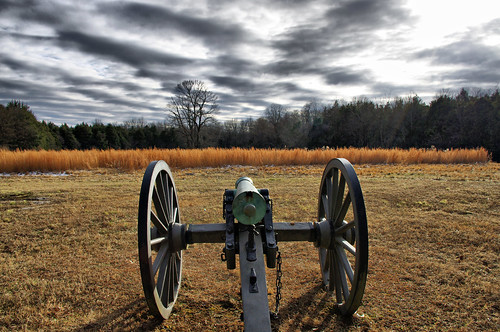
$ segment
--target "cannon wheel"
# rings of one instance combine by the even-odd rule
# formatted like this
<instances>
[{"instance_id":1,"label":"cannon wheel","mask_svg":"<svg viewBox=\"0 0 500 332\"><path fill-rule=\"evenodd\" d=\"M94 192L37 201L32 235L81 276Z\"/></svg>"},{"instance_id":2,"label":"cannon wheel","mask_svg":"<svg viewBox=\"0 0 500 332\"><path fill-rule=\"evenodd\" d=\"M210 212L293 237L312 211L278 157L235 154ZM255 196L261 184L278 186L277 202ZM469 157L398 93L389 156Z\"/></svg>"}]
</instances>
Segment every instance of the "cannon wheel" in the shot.
<instances>
[{"instance_id":1,"label":"cannon wheel","mask_svg":"<svg viewBox=\"0 0 500 332\"><path fill-rule=\"evenodd\" d=\"M149 164L144 175L140 193L138 220L138 247L141 277L146 300L151 311L156 317L168 318L176 301L181 282L182 262L182 250L173 251L170 244L172 240L172 225L180 222L180 215L176 189L169 166L163 161L154 161Z\"/></svg>"},{"instance_id":2,"label":"cannon wheel","mask_svg":"<svg viewBox=\"0 0 500 332\"><path fill-rule=\"evenodd\" d=\"M342 315L352 315L360 306L364 291L368 267L368 236L366 212L361 188L356 174L352 166L346 159L338 158L330 161L325 168L321 182L318 206L318 222L328 220L331 232L330 244L328 248L319 248L320 264L324 287L328 291L335 291L337 303Z\"/></svg>"}]
</instances>

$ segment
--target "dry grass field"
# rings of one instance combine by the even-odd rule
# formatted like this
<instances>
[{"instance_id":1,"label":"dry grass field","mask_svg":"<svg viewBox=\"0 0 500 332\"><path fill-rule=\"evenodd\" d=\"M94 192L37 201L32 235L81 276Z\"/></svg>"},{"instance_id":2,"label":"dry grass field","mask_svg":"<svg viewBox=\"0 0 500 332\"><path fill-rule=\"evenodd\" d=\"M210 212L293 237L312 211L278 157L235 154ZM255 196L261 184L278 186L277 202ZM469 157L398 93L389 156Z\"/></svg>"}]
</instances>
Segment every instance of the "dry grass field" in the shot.
<instances>
[{"instance_id":1,"label":"dry grass field","mask_svg":"<svg viewBox=\"0 0 500 332\"><path fill-rule=\"evenodd\" d=\"M203 331L242 330L238 269L229 272L220 260L221 244L193 245L184 252L183 279L179 297L169 320L161 322L149 315L142 291L137 255L136 220L139 192L143 171L123 172L107 168L88 171L71 171L62 176L46 175L0 176L0 330L93 331ZM338 315L332 298L321 289L317 250L309 243L280 243L283 260L283 295L280 320L272 322L275 331L386 330L458 330L499 331L500 325L500 165L495 163L461 165L355 165L364 192L368 215L370 246L369 273L363 304L353 319L343 319ZM184 223L222 222L222 195L225 188L232 188L238 176L249 175L257 187L269 188L274 204L274 221L311 221L316 218L317 198L323 166L238 167L173 169L181 206L181 216ZM270 304L274 304L274 270L267 273Z\"/></svg>"},{"instance_id":2,"label":"dry grass field","mask_svg":"<svg viewBox=\"0 0 500 332\"><path fill-rule=\"evenodd\" d=\"M311 150L305 149L280 149L206 148L204 149L146 149L124 150L62 150L58 151L32 150L22 150L12 151L0 149L0 172L34 172L38 171L53 172L69 170L88 170L98 168L109 168L125 170L138 170L146 168L151 160L164 160L172 167L184 168L193 167L221 167L229 165L263 166L270 165L278 166L299 165L324 165L331 159L341 157L358 164L420 164L424 163L438 164L483 163L489 161L491 156L485 148L436 150L432 149L416 149L344 148L332 149L328 148Z\"/></svg>"}]
</instances>

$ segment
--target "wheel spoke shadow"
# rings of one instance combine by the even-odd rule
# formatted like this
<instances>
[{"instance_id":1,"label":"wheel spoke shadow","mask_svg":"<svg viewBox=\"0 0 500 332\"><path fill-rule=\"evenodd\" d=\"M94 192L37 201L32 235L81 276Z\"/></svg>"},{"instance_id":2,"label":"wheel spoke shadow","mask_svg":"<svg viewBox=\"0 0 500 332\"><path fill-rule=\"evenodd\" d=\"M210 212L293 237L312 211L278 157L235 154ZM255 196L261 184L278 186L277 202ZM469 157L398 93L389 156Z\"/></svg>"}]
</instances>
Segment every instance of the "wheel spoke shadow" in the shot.
<instances>
[{"instance_id":1,"label":"wheel spoke shadow","mask_svg":"<svg viewBox=\"0 0 500 332\"><path fill-rule=\"evenodd\" d=\"M93 321L75 329L75 331L101 331L105 330L122 331L151 331L162 324L163 320L150 315L145 299L142 297L134 301L117 309L110 313L100 317Z\"/></svg>"},{"instance_id":2,"label":"wheel spoke shadow","mask_svg":"<svg viewBox=\"0 0 500 332\"><path fill-rule=\"evenodd\" d=\"M279 318L272 321L272 331L327 331L334 330L343 331L361 323L357 319L350 316L342 316L340 311L335 304L334 297L331 293L326 292L321 284L319 284L310 289L307 293L284 304L280 309Z\"/></svg>"}]
</instances>

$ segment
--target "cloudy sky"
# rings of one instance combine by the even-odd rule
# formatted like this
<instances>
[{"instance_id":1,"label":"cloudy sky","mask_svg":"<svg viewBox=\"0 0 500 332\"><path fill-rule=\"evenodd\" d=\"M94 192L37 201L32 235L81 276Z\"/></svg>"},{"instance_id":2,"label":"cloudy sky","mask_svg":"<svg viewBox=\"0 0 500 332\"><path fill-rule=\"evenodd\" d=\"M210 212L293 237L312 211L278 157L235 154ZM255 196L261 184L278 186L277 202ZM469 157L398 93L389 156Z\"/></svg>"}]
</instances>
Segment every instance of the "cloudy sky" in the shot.
<instances>
[{"instance_id":1,"label":"cloudy sky","mask_svg":"<svg viewBox=\"0 0 500 332\"><path fill-rule=\"evenodd\" d=\"M105 123L116 123L142 117L147 121L163 121L166 116L165 107L176 84L187 79L200 79L219 96L220 111L217 118L224 120L261 116L265 107L272 103L282 104L292 109L299 109L310 100L328 103L336 99L350 100L361 95L379 102L395 96L418 95L427 102L443 89L455 90L464 87L494 89L500 85L500 1L494 0L431 0L344 1L330 0L154 0L122 1L95 0L77 1L51 0L0 0L0 103L4 105L13 99L20 99L29 105L39 120L73 125L98 119Z\"/></svg>"}]
</instances>

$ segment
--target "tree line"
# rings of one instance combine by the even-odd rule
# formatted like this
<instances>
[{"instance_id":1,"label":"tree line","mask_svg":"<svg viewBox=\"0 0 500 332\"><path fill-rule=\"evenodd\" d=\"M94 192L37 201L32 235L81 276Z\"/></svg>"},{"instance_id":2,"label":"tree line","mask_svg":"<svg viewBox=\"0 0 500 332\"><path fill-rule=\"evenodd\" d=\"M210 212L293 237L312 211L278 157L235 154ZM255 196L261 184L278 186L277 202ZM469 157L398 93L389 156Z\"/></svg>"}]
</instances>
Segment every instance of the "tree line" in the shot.
<instances>
[{"instance_id":1,"label":"tree line","mask_svg":"<svg viewBox=\"0 0 500 332\"><path fill-rule=\"evenodd\" d=\"M221 122L214 119L218 104L210 105L208 117L194 117L190 121L185 121L171 112L163 123L147 123L142 119L134 119L121 124L104 124L98 121L91 124L83 123L74 126L58 125L37 120L27 105L20 101L12 101L5 106L0 104L0 147L11 149L105 149L210 147L301 148L341 147L402 148L470 148L483 147L489 150L496 162L500 159L500 90L487 92L462 89L458 94L440 93L427 105L417 95L404 98L399 97L385 103L376 103L366 98L360 98L347 102L338 100L328 105L312 102L305 104L301 109L291 110L280 104L270 104L261 117ZM217 101L215 95L210 95L213 102ZM183 109L177 108L179 114Z\"/></svg>"}]
</instances>

